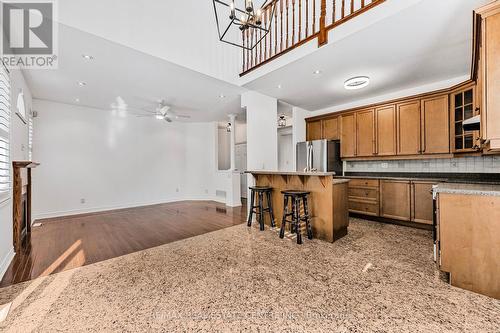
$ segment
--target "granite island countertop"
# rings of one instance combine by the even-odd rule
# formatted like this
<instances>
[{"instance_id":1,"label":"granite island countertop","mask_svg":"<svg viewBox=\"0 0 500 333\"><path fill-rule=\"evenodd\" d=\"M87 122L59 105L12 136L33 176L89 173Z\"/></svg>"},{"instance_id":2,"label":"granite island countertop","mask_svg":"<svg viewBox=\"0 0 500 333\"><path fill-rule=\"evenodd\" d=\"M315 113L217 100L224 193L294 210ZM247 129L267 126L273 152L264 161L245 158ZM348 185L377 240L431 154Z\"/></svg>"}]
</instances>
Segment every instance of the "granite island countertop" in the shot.
<instances>
[{"instance_id":1,"label":"granite island countertop","mask_svg":"<svg viewBox=\"0 0 500 333\"><path fill-rule=\"evenodd\" d=\"M340 177L336 177L336 172L304 172L282 171L273 171L257 170L253 171L249 170L244 172L246 173L254 175L271 175L294 176L317 177L332 177L333 184L340 184L349 182L349 178Z\"/></svg>"},{"instance_id":2,"label":"granite island countertop","mask_svg":"<svg viewBox=\"0 0 500 333\"><path fill-rule=\"evenodd\" d=\"M452 194L470 195L493 196L500 196L500 185L482 184L472 184L450 183L441 183L433 186L433 191L434 195L441 193Z\"/></svg>"}]
</instances>

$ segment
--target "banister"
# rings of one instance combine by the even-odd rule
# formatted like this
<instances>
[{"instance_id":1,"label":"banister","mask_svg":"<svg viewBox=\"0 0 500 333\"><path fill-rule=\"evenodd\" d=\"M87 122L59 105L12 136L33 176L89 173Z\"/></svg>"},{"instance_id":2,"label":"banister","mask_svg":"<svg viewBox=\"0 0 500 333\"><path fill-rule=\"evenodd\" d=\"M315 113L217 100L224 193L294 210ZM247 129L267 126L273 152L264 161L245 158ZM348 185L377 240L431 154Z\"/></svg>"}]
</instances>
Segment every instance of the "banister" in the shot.
<instances>
[{"instance_id":1,"label":"banister","mask_svg":"<svg viewBox=\"0 0 500 333\"><path fill-rule=\"evenodd\" d=\"M386 1L387 0L363 0L359 1L353 0L268 0L262 10L262 19L265 24L271 23L269 27L269 33L251 50L243 50L243 63L241 76L314 39L318 38L318 48L328 43L328 32L338 26ZM249 34L242 33L243 45L252 45L256 39L260 39L260 35ZM278 6L273 15L272 10L274 5ZM319 13L315 10L319 2Z\"/></svg>"}]
</instances>

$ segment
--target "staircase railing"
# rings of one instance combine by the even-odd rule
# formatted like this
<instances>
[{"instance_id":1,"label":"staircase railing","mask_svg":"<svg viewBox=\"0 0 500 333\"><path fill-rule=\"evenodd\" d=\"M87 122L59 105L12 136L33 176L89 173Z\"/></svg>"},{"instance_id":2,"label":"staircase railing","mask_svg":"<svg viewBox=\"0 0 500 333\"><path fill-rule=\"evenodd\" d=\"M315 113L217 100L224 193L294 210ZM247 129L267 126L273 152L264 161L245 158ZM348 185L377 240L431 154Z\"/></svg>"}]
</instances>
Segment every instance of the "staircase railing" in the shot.
<instances>
[{"instance_id":1,"label":"staircase railing","mask_svg":"<svg viewBox=\"0 0 500 333\"><path fill-rule=\"evenodd\" d=\"M372 8L386 1L384 0L275 0L263 9L262 16L263 22L268 22L272 19L270 30L266 37L251 50L243 50L243 59L242 76L264 64L271 61L287 52L316 38L318 39L318 47L328 43L328 31ZM243 44L249 44L254 43L263 37L262 31L255 31L246 30L243 34ZM276 8L272 17L272 7L276 3Z\"/></svg>"}]
</instances>

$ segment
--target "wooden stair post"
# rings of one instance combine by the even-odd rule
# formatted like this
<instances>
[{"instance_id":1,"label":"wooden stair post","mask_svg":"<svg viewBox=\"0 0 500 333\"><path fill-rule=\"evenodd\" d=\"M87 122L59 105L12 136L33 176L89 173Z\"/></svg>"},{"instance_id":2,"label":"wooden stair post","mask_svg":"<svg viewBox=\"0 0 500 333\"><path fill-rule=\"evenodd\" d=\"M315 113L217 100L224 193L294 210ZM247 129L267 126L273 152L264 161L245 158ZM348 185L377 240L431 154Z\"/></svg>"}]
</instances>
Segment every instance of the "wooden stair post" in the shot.
<instances>
[{"instance_id":1,"label":"wooden stair post","mask_svg":"<svg viewBox=\"0 0 500 333\"><path fill-rule=\"evenodd\" d=\"M328 36L326 28L326 0L321 0L320 20L319 23L320 23L318 39L318 45L319 47L324 45L328 43Z\"/></svg>"}]
</instances>

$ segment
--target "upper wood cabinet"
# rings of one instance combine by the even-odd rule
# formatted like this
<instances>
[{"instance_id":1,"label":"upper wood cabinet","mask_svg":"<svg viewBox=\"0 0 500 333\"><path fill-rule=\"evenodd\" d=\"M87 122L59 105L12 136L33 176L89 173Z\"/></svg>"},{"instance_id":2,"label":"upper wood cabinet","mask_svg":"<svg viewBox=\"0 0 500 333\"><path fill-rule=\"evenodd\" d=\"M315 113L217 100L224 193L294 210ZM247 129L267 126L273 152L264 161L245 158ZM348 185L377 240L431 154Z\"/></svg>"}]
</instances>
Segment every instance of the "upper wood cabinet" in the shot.
<instances>
[{"instance_id":1,"label":"upper wood cabinet","mask_svg":"<svg viewBox=\"0 0 500 333\"><path fill-rule=\"evenodd\" d=\"M356 116L355 112L350 114L345 114L340 117L341 121L341 157L356 157Z\"/></svg>"},{"instance_id":2,"label":"upper wood cabinet","mask_svg":"<svg viewBox=\"0 0 500 333\"><path fill-rule=\"evenodd\" d=\"M356 156L363 157L373 156L375 153L375 125L374 110L370 109L357 112L356 117Z\"/></svg>"},{"instance_id":3,"label":"upper wood cabinet","mask_svg":"<svg viewBox=\"0 0 500 333\"><path fill-rule=\"evenodd\" d=\"M397 118L397 136L398 140L397 149L397 155L417 155L421 153L421 125L420 104L420 100L419 100L396 104Z\"/></svg>"},{"instance_id":4,"label":"upper wood cabinet","mask_svg":"<svg viewBox=\"0 0 500 333\"><path fill-rule=\"evenodd\" d=\"M475 86L472 85L454 92L451 95L451 112L450 116L451 144L452 151L456 153L471 152L477 151L480 145L480 131L463 131L463 122L468 119L479 114L479 108L477 102L476 91Z\"/></svg>"},{"instance_id":5,"label":"upper wood cabinet","mask_svg":"<svg viewBox=\"0 0 500 333\"><path fill-rule=\"evenodd\" d=\"M499 151L500 147L500 63L500 1L495 1L484 6L476 11L481 17L481 30L482 34L480 42L481 47L480 56L480 61L482 89L482 111L481 109L482 122L481 127L483 139L489 142L488 150Z\"/></svg>"},{"instance_id":6,"label":"upper wood cabinet","mask_svg":"<svg viewBox=\"0 0 500 333\"><path fill-rule=\"evenodd\" d=\"M448 94L439 96L423 99L421 103L421 141L422 153L427 154L445 154L450 153L450 143L449 126L450 122L449 115L449 111Z\"/></svg>"},{"instance_id":7,"label":"upper wood cabinet","mask_svg":"<svg viewBox=\"0 0 500 333\"><path fill-rule=\"evenodd\" d=\"M323 139L332 140L339 140L340 138L339 123L339 117L332 117L334 118L330 118L322 120L322 124L323 132L322 137Z\"/></svg>"},{"instance_id":8,"label":"upper wood cabinet","mask_svg":"<svg viewBox=\"0 0 500 333\"><path fill-rule=\"evenodd\" d=\"M322 124L321 120L315 120L317 121L313 121L307 122L306 136L306 140L308 141L319 140L322 138Z\"/></svg>"},{"instance_id":9,"label":"upper wood cabinet","mask_svg":"<svg viewBox=\"0 0 500 333\"><path fill-rule=\"evenodd\" d=\"M396 143L397 145L396 109L395 105L389 105L375 109L375 116L376 138L376 145L375 154L381 156L393 156L397 154L397 150Z\"/></svg>"}]
</instances>

